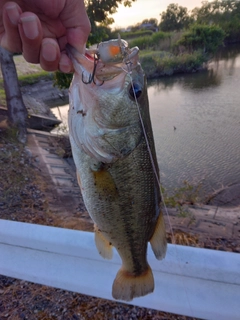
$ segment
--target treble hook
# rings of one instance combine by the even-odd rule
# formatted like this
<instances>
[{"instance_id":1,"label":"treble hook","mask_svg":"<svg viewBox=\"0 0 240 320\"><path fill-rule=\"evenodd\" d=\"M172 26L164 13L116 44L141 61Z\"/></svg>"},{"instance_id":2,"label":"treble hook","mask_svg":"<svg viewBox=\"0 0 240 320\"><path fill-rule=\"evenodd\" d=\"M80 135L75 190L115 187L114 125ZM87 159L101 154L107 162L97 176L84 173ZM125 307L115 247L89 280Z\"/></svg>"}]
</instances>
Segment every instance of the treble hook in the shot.
<instances>
[{"instance_id":1,"label":"treble hook","mask_svg":"<svg viewBox=\"0 0 240 320\"><path fill-rule=\"evenodd\" d=\"M99 58L97 54L94 54L94 66L92 74L89 75L89 77L88 81L85 81L83 76L83 72L82 75L82 82L85 84L90 84L92 81L95 85L99 86L103 85L104 81L103 80L101 84L97 84L94 79L97 65L99 60Z\"/></svg>"}]
</instances>

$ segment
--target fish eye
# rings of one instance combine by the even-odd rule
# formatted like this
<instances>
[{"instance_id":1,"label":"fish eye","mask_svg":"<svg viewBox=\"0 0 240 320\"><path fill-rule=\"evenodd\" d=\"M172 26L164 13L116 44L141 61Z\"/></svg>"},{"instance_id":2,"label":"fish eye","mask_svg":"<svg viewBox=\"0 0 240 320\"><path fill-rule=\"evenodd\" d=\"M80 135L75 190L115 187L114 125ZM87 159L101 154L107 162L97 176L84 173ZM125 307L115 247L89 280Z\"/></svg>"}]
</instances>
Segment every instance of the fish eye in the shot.
<instances>
[{"instance_id":1,"label":"fish eye","mask_svg":"<svg viewBox=\"0 0 240 320\"><path fill-rule=\"evenodd\" d=\"M135 83L134 83L130 85L129 91L129 95L131 99L135 100L135 96L138 99L141 95L142 93L142 89L139 84Z\"/></svg>"}]
</instances>

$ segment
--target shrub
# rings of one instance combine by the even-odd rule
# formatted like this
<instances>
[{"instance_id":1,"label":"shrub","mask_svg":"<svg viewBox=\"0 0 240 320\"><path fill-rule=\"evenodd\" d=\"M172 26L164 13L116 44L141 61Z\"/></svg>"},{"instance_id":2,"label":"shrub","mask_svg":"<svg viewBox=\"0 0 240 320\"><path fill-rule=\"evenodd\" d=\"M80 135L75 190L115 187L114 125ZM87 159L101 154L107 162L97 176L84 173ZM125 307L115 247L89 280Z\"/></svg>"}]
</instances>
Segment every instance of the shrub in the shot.
<instances>
[{"instance_id":1,"label":"shrub","mask_svg":"<svg viewBox=\"0 0 240 320\"><path fill-rule=\"evenodd\" d=\"M161 44L162 41L171 37L171 33L163 32L160 31L160 32L153 33L152 36L146 36L137 38L130 41L130 43L131 47L136 46L138 46L140 50L149 49L149 48L157 50Z\"/></svg>"},{"instance_id":2,"label":"shrub","mask_svg":"<svg viewBox=\"0 0 240 320\"><path fill-rule=\"evenodd\" d=\"M222 29L224 30L226 34L225 41L227 43L235 42L239 42L240 40L240 21L238 18L234 17L233 19L225 21L221 25Z\"/></svg>"},{"instance_id":3,"label":"shrub","mask_svg":"<svg viewBox=\"0 0 240 320\"><path fill-rule=\"evenodd\" d=\"M168 52L150 52L142 56L141 57L141 64L148 78L153 78L158 76L171 75L177 73L183 73L195 71L201 68L203 64L206 60L206 56L199 51L192 54L186 53L182 55L176 56Z\"/></svg>"},{"instance_id":4,"label":"shrub","mask_svg":"<svg viewBox=\"0 0 240 320\"><path fill-rule=\"evenodd\" d=\"M176 44L178 46L182 45L183 46L184 46L191 52L198 50L202 50L205 53L215 53L218 47L223 44L224 36L225 38L225 33L222 28L218 27L219 26L211 25L212 26L207 25L195 24L196 25L192 25L190 29L184 33L180 39Z\"/></svg>"},{"instance_id":5,"label":"shrub","mask_svg":"<svg viewBox=\"0 0 240 320\"><path fill-rule=\"evenodd\" d=\"M68 74L60 72L61 71L56 71L54 74L54 86L56 86L60 88L61 89L69 88L73 77L73 75L72 73Z\"/></svg>"},{"instance_id":6,"label":"shrub","mask_svg":"<svg viewBox=\"0 0 240 320\"><path fill-rule=\"evenodd\" d=\"M126 40L140 37L145 36L150 36L154 33L153 32L152 30L140 30L142 31L130 32L120 32L120 34L121 38Z\"/></svg>"}]
</instances>

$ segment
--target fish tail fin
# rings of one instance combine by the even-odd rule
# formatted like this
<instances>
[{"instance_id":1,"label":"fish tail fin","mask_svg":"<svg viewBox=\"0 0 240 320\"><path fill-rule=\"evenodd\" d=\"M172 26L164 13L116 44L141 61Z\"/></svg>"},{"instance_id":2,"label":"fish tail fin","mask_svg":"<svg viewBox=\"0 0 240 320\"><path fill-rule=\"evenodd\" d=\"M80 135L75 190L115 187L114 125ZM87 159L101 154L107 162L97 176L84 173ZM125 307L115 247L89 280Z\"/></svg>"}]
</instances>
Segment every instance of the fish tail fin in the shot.
<instances>
[{"instance_id":1,"label":"fish tail fin","mask_svg":"<svg viewBox=\"0 0 240 320\"><path fill-rule=\"evenodd\" d=\"M160 214L158 218L155 230L151 239L150 238L150 243L155 256L158 260L160 260L164 258L166 254L167 246L166 234L165 229L165 225L163 215L161 211Z\"/></svg>"},{"instance_id":2,"label":"fish tail fin","mask_svg":"<svg viewBox=\"0 0 240 320\"><path fill-rule=\"evenodd\" d=\"M154 291L154 280L151 268L148 266L147 270L143 273L137 276L130 273L122 266L118 272L114 281L112 288L112 294L113 298L119 300L130 301L134 298L146 295Z\"/></svg>"}]
</instances>

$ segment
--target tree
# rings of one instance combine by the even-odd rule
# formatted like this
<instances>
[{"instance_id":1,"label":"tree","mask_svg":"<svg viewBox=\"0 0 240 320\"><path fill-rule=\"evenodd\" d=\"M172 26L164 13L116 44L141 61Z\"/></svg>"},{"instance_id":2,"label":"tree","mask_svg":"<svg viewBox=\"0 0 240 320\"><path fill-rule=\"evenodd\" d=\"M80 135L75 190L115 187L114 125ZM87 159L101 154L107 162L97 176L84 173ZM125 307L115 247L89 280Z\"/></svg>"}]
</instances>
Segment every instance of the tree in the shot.
<instances>
[{"instance_id":1,"label":"tree","mask_svg":"<svg viewBox=\"0 0 240 320\"><path fill-rule=\"evenodd\" d=\"M119 4L130 7L132 2L137 1L135 0L85 0L85 5L87 9L87 13L90 20L90 22L97 22L110 24L114 22L114 19L108 16L114 14L117 10Z\"/></svg>"},{"instance_id":2,"label":"tree","mask_svg":"<svg viewBox=\"0 0 240 320\"><path fill-rule=\"evenodd\" d=\"M103 40L104 34L107 31L99 28L99 27L104 26L108 26L114 22L114 19L110 16L116 12L120 4L130 7L132 2L137 1L135 0L85 0L85 5L87 9L87 13L91 23L91 33L89 37L89 44L92 44L97 43Z\"/></svg>"},{"instance_id":3,"label":"tree","mask_svg":"<svg viewBox=\"0 0 240 320\"><path fill-rule=\"evenodd\" d=\"M199 23L204 23L208 22L210 16L211 18L212 14L211 3L210 3L206 1L204 2L203 2L201 7L199 8L197 7L192 10L192 15L193 19Z\"/></svg>"},{"instance_id":4,"label":"tree","mask_svg":"<svg viewBox=\"0 0 240 320\"><path fill-rule=\"evenodd\" d=\"M198 50L202 50L204 52L202 53L210 54L214 54L220 45L222 45L225 36L225 32L218 26L212 25L194 24L196 25L192 25L190 29L184 33L178 42L178 45L182 45L184 46L191 52Z\"/></svg>"},{"instance_id":5,"label":"tree","mask_svg":"<svg viewBox=\"0 0 240 320\"><path fill-rule=\"evenodd\" d=\"M150 24L157 28L158 24L158 20L154 18L149 18L151 19L144 19L141 24Z\"/></svg>"},{"instance_id":6,"label":"tree","mask_svg":"<svg viewBox=\"0 0 240 320\"><path fill-rule=\"evenodd\" d=\"M139 22L134 25L130 27L131 31L131 32L135 32L140 30L140 26L142 24Z\"/></svg>"},{"instance_id":7,"label":"tree","mask_svg":"<svg viewBox=\"0 0 240 320\"><path fill-rule=\"evenodd\" d=\"M27 134L26 128L27 110L23 102L19 84L15 65L13 59L13 54L0 46L0 58L1 66L4 82L4 86L6 95L6 99L8 112L8 119L11 125L15 126L18 130L18 138L20 142L25 143L26 141L26 132Z\"/></svg>"},{"instance_id":8,"label":"tree","mask_svg":"<svg viewBox=\"0 0 240 320\"><path fill-rule=\"evenodd\" d=\"M204 2L200 8L193 8L191 17L199 24L203 24L216 25L221 27L225 31L226 35L225 42L235 42L240 40L240 1L236 0L217 0L210 2Z\"/></svg>"},{"instance_id":9,"label":"tree","mask_svg":"<svg viewBox=\"0 0 240 320\"><path fill-rule=\"evenodd\" d=\"M192 10L192 18L199 23L213 23L220 24L223 22L227 22L225 21L231 19L237 15L239 19L240 9L240 2L237 0L214 0L216 1L209 2L205 1L200 8L197 7Z\"/></svg>"},{"instance_id":10,"label":"tree","mask_svg":"<svg viewBox=\"0 0 240 320\"><path fill-rule=\"evenodd\" d=\"M160 14L161 18L161 21L159 26L162 31L177 31L182 29L188 27L192 20L188 14L188 9L185 7L180 6L177 4L172 3L168 6L166 11L165 11Z\"/></svg>"}]
</instances>

